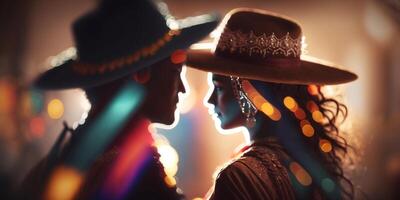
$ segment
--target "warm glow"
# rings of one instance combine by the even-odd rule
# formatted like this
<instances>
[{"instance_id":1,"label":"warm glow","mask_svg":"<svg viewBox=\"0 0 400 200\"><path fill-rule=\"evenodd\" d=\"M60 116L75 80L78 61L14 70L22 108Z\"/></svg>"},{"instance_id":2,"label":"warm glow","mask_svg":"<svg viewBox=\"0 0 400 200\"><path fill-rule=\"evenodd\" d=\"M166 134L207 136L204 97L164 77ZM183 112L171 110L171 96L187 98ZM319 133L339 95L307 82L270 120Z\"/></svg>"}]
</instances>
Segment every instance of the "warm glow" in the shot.
<instances>
[{"instance_id":1,"label":"warm glow","mask_svg":"<svg viewBox=\"0 0 400 200\"><path fill-rule=\"evenodd\" d=\"M312 117L314 120L315 121L319 123L321 123L323 120L323 114L319 111L318 110L313 112L312 113Z\"/></svg>"},{"instance_id":2,"label":"warm glow","mask_svg":"<svg viewBox=\"0 0 400 200\"><path fill-rule=\"evenodd\" d=\"M37 137L42 137L44 133L45 129L45 123L43 118L39 117L32 118L29 124L30 130L32 134L32 136Z\"/></svg>"},{"instance_id":3,"label":"warm glow","mask_svg":"<svg viewBox=\"0 0 400 200\"><path fill-rule=\"evenodd\" d=\"M311 112L315 112L313 111L319 110L318 105L313 101L308 101L307 104L307 109Z\"/></svg>"},{"instance_id":4,"label":"warm glow","mask_svg":"<svg viewBox=\"0 0 400 200\"><path fill-rule=\"evenodd\" d=\"M11 83L4 79L3 79L1 80L0 81L0 113L7 113L12 112L15 107L16 101L17 103L16 99L15 86L11 84Z\"/></svg>"},{"instance_id":5,"label":"warm glow","mask_svg":"<svg viewBox=\"0 0 400 200\"><path fill-rule=\"evenodd\" d=\"M51 100L47 107L48 115L53 119L57 119L61 118L64 112L64 106L62 102L58 99L54 99L52 100Z\"/></svg>"},{"instance_id":6,"label":"warm glow","mask_svg":"<svg viewBox=\"0 0 400 200\"><path fill-rule=\"evenodd\" d=\"M130 187L132 183L140 179L141 175L148 165L147 162L153 155L147 148L154 142L152 135L148 132L147 132L150 122L144 119L137 122L134 126L127 130L125 139L116 147L114 147L107 152L114 154L115 151L117 154L105 178L101 191L111 199L120 199Z\"/></svg>"},{"instance_id":7,"label":"warm glow","mask_svg":"<svg viewBox=\"0 0 400 200\"><path fill-rule=\"evenodd\" d=\"M288 96L284 98L284 104L287 108L293 112L295 112L297 107L297 104L293 98L289 96Z\"/></svg>"},{"instance_id":8,"label":"warm glow","mask_svg":"<svg viewBox=\"0 0 400 200\"><path fill-rule=\"evenodd\" d=\"M266 102L267 103L263 103L261 107L262 113L263 111L266 115L270 116L274 113L274 109L272 105L271 104Z\"/></svg>"},{"instance_id":9,"label":"warm glow","mask_svg":"<svg viewBox=\"0 0 400 200\"><path fill-rule=\"evenodd\" d=\"M312 181L312 179L310 175L309 175L305 169L297 163L296 162L292 162L289 167L291 171L294 175L299 183L305 186L307 186L311 185Z\"/></svg>"},{"instance_id":10,"label":"warm glow","mask_svg":"<svg viewBox=\"0 0 400 200\"><path fill-rule=\"evenodd\" d=\"M330 142L329 141L325 139L321 139L319 143L320 145L321 150L326 153L330 152L332 150L332 146Z\"/></svg>"},{"instance_id":11,"label":"warm glow","mask_svg":"<svg viewBox=\"0 0 400 200\"><path fill-rule=\"evenodd\" d=\"M302 129L303 134L308 137L312 137L314 134L314 128L309 124L307 124L303 126Z\"/></svg>"},{"instance_id":12,"label":"warm glow","mask_svg":"<svg viewBox=\"0 0 400 200\"><path fill-rule=\"evenodd\" d=\"M302 127L308 124L309 126L310 122L307 120L301 120L300 123L300 127Z\"/></svg>"},{"instance_id":13,"label":"warm glow","mask_svg":"<svg viewBox=\"0 0 400 200\"><path fill-rule=\"evenodd\" d=\"M155 146L157 147L158 152L160 155L160 162L163 164L165 172L168 175L166 176L174 177L178 170L178 164L179 158L178 154L174 148L167 142L160 139L155 142Z\"/></svg>"},{"instance_id":14,"label":"warm glow","mask_svg":"<svg viewBox=\"0 0 400 200\"><path fill-rule=\"evenodd\" d=\"M306 118L306 115L303 109L299 108L294 112L296 118L300 120L302 120Z\"/></svg>"},{"instance_id":15,"label":"warm glow","mask_svg":"<svg viewBox=\"0 0 400 200\"><path fill-rule=\"evenodd\" d=\"M172 53L170 59L171 57L171 62L175 64L180 64L185 62L187 58L187 56L186 51L182 50L177 50Z\"/></svg>"},{"instance_id":16,"label":"warm glow","mask_svg":"<svg viewBox=\"0 0 400 200\"><path fill-rule=\"evenodd\" d=\"M58 199L66 200L73 199L79 190L80 187L84 179L83 175L75 169L64 166L63 166L56 168L54 172L50 178L48 187L47 188L45 195L45 199L49 200Z\"/></svg>"},{"instance_id":17,"label":"warm glow","mask_svg":"<svg viewBox=\"0 0 400 200\"><path fill-rule=\"evenodd\" d=\"M257 108L261 108L263 104L264 102L265 104L265 99L260 95L256 95L253 99L252 97L252 101Z\"/></svg>"},{"instance_id":18,"label":"warm glow","mask_svg":"<svg viewBox=\"0 0 400 200\"><path fill-rule=\"evenodd\" d=\"M167 185L168 187L172 187L176 186L176 181L174 177L166 176L164 179L164 181Z\"/></svg>"},{"instance_id":19,"label":"warm glow","mask_svg":"<svg viewBox=\"0 0 400 200\"><path fill-rule=\"evenodd\" d=\"M214 43L196 43L192 45L191 44L190 49L196 50L201 49L211 49L215 46Z\"/></svg>"},{"instance_id":20,"label":"warm glow","mask_svg":"<svg viewBox=\"0 0 400 200\"><path fill-rule=\"evenodd\" d=\"M258 92L252 90L250 91L246 91L248 97L251 99L255 98L258 94Z\"/></svg>"},{"instance_id":21,"label":"warm glow","mask_svg":"<svg viewBox=\"0 0 400 200\"><path fill-rule=\"evenodd\" d=\"M314 85L309 85L308 88L307 88L310 95L318 95L319 94L318 90L318 86Z\"/></svg>"},{"instance_id":22,"label":"warm glow","mask_svg":"<svg viewBox=\"0 0 400 200\"><path fill-rule=\"evenodd\" d=\"M339 92L340 89L336 86L325 86L322 88L321 89L323 93L326 97L333 97L339 94L340 90Z\"/></svg>"},{"instance_id":23,"label":"warm glow","mask_svg":"<svg viewBox=\"0 0 400 200\"><path fill-rule=\"evenodd\" d=\"M270 117L272 120L277 121L281 119L281 113L275 108L273 113Z\"/></svg>"}]
</instances>

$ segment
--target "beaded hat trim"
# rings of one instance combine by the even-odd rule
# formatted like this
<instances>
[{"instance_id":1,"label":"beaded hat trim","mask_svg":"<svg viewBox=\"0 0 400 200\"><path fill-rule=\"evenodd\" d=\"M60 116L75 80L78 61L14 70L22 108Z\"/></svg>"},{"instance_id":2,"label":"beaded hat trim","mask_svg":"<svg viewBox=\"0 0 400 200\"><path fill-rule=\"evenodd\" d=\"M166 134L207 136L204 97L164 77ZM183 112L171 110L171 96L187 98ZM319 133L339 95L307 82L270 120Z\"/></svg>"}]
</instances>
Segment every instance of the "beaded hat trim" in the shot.
<instances>
[{"instance_id":1,"label":"beaded hat trim","mask_svg":"<svg viewBox=\"0 0 400 200\"><path fill-rule=\"evenodd\" d=\"M85 63L79 61L73 64L72 69L76 72L82 75L89 75L102 74L106 72L111 72L115 70L134 63L138 61L143 58L153 55L162 47L174 37L180 34L180 30L170 30L162 37L155 42L135 52L128 56L118 58L108 62L100 64Z\"/></svg>"},{"instance_id":2,"label":"beaded hat trim","mask_svg":"<svg viewBox=\"0 0 400 200\"><path fill-rule=\"evenodd\" d=\"M275 35L275 33L268 35L264 33L257 36L254 31L250 31L250 33L244 33L240 30L236 31L233 31L226 27L220 37L217 47L219 50L224 51L229 50L231 53L236 52L250 56L252 56L254 52L259 54L264 58L268 56L282 55L287 57L291 56L299 58L301 54L301 49L302 37L292 38L287 31L286 35L280 38Z\"/></svg>"}]
</instances>

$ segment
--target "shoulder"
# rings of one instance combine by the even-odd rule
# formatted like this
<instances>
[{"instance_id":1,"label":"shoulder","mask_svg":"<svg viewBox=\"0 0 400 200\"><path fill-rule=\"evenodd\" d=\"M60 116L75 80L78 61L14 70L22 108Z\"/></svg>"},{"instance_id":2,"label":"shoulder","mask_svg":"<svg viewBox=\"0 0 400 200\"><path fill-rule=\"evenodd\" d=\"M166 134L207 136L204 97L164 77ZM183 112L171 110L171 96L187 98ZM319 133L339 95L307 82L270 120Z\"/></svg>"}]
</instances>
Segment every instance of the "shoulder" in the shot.
<instances>
[{"instance_id":1,"label":"shoulder","mask_svg":"<svg viewBox=\"0 0 400 200\"><path fill-rule=\"evenodd\" d=\"M220 171L215 182L213 194L211 199L271 199L274 195L273 187L269 178L267 174L263 173L259 167L255 166L255 162L258 162L254 158L250 157L243 157L232 162Z\"/></svg>"},{"instance_id":2,"label":"shoulder","mask_svg":"<svg viewBox=\"0 0 400 200\"><path fill-rule=\"evenodd\" d=\"M269 182L270 178L266 169L256 158L248 156L244 156L232 162L221 170L217 178L217 182L219 181L237 183L238 181L246 183L252 183L252 184L260 182Z\"/></svg>"}]
</instances>

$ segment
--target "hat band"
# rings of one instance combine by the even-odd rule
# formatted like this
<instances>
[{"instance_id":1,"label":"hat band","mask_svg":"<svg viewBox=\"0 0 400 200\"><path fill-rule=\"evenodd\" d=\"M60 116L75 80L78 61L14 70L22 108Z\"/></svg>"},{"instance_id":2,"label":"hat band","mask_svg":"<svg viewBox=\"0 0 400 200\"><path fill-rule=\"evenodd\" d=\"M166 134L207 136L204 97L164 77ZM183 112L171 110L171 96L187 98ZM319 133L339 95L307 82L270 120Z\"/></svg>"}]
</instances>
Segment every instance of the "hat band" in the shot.
<instances>
[{"instance_id":1,"label":"hat band","mask_svg":"<svg viewBox=\"0 0 400 200\"><path fill-rule=\"evenodd\" d=\"M251 57L255 56L264 58L271 57L292 57L299 58L301 54L301 46L302 40L301 36L296 38L292 38L288 31L284 37L277 37L273 31L272 34L268 35L265 33L257 36L254 31L250 31L250 33L243 33L241 30L233 31L226 27L220 37L218 42L217 49L220 51L228 51L231 53L237 53L245 55Z\"/></svg>"},{"instance_id":2,"label":"hat band","mask_svg":"<svg viewBox=\"0 0 400 200\"><path fill-rule=\"evenodd\" d=\"M127 56L121 57L108 62L99 64L87 63L78 60L77 62L73 64L72 69L76 72L81 75L87 75L102 74L106 72L111 72L115 70L134 63L139 61L139 60L155 54L156 52L174 37L180 34L180 30L169 30L166 34L155 42Z\"/></svg>"},{"instance_id":3,"label":"hat band","mask_svg":"<svg viewBox=\"0 0 400 200\"><path fill-rule=\"evenodd\" d=\"M289 67L293 68L302 66L301 65L301 59L299 58L282 58L276 57L262 58L258 58L243 56L238 56L234 54L226 53L228 52L215 51L214 54L215 56L231 60L235 60L240 62L249 63L257 65L262 65L268 67Z\"/></svg>"}]
</instances>

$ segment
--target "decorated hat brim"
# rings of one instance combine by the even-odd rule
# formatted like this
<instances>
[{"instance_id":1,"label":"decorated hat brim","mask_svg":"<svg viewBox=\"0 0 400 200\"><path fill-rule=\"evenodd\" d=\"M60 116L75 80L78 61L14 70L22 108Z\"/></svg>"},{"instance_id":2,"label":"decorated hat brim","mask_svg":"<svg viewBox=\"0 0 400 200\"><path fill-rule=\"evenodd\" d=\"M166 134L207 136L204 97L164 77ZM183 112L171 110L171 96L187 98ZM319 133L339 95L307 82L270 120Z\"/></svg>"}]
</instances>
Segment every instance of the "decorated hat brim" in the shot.
<instances>
[{"instance_id":1,"label":"decorated hat brim","mask_svg":"<svg viewBox=\"0 0 400 200\"><path fill-rule=\"evenodd\" d=\"M67 89L80 88L88 88L96 86L121 78L153 64L171 55L175 50L182 49L186 49L194 43L199 41L208 35L211 31L215 29L219 22L219 19L217 15L205 15L201 17L189 18L186 20L180 20L184 22L180 30L180 34L174 37L169 41L167 42L152 55L139 59L138 61L126 66L124 66L117 70L99 74L99 73L90 75L77 73L72 66L78 62L76 59L69 59L62 64L52 68L42 74L34 81L33 85L37 88L51 90Z\"/></svg>"},{"instance_id":2,"label":"decorated hat brim","mask_svg":"<svg viewBox=\"0 0 400 200\"><path fill-rule=\"evenodd\" d=\"M269 65L265 63L251 63L233 59L217 56L209 49L190 49L188 53L187 65L190 67L222 75L233 76L254 80L277 83L306 85L310 84L323 85L332 85L346 83L357 79L357 75L351 72L342 69L338 66L328 62L311 57L302 56L298 65Z\"/></svg>"}]
</instances>

